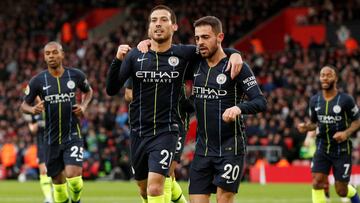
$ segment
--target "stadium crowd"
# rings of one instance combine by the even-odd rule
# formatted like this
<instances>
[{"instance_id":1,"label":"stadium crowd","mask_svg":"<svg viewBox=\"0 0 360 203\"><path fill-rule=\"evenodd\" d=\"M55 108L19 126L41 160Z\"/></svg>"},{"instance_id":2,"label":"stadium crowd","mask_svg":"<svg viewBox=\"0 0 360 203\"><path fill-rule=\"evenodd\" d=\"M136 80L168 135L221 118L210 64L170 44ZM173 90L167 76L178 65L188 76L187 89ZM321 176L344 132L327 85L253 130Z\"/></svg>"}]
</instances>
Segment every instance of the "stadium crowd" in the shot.
<instances>
[{"instance_id":1,"label":"stadium crowd","mask_svg":"<svg viewBox=\"0 0 360 203\"><path fill-rule=\"evenodd\" d=\"M293 3L294 6L303 6L309 8L308 15L300 19L299 20L301 24L324 24L331 23L342 24L342 23L354 20L360 20L360 15L359 13L360 9L360 5L358 1L348 1L346 2L338 0L320 0L312 1L300 0Z\"/></svg>"},{"instance_id":2,"label":"stadium crowd","mask_svg":"<svg viewBox=\"0 0 360 203\"><path fill-rule=\"evenodd\" d=\"M290 162L299 158L299 151L305 136L298 133L295 126L307 116L307 106L309 99L319 88L317 73L324 64L335 64L341 75L339 84L341 89L353 95L360 106L360 99L360 80L360 49L349 53L343 45L312 44L307 48L302 48L296 42L289 40L285 50L277 53L267 53L259 55L252 53L243 54L244 60L250 64L268 101L268 112L252 117L246 118L248 141L249 145L271 146L280 146L286 159ZM23 95L23 89L31 76L45 69L41 49L47 41L56 39L63 23L76 18L88 8L100 6L94 3L73 4L66 1L62 4L50 1L35 1L22 1L15 5L10 1L2 1L0 8L0 77L0 154L1 172L6 172L7 177L14 178L23 171L32 172L33 164L29 162L30 147L37 140L30 134L27 124L19 110ZM111 178L131 179L129 159L129 136L127 104L123 99L123 92L113 99L105 94L105 78L108 67L114 56L119 42L128 43L133 47L141 40L145 38L147 15L154 2L145 0L143 4L135 5L125 22L107 37L99 39L76 40L64 45L67 54L65 65L82 69L87 74L88 79L94 90L94 98L82 121L82 132L84 136L86 149L84 167L84 178ZM196 0L174 6L174 10L178 15L179 29L174 42L193 43L192 23L194 19L210 13L223 19L226 37L225 46L229 45L260 22L267 18L285 6L282 0L260 1L211 1L203 7L203 0ZM178 168L182 178L186 178L188 167L191 161L194 144L194 139L188 139L183 159L183 165ZM360 153L359 140L354 142L354 163L360 163ZM119 6L113 0L107 6ZM189 136L194 137L193 129ZM256 157L250 162L255 163ZM259 16L258 10L262 11Z\"/></svg>"}]
</instances>

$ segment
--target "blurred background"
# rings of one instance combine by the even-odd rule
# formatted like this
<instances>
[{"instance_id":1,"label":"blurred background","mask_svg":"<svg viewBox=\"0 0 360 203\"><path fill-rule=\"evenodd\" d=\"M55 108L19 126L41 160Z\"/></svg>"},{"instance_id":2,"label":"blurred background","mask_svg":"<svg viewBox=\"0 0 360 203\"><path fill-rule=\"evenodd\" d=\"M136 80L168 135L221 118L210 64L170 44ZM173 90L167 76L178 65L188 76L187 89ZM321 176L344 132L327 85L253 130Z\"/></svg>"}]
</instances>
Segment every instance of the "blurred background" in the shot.
<instances>
[{"instance_id":1,"label":"blurred background","mask_svg":"<svg viewBox=\"0 0 360 203\"><path fill-rule=\"evenodd\" d=\"M36 156L36 137L31 135L26 121L19 109L23 95L23 90L30 78L46 68L43 58L42 48L48 41L55 40L62 42L65 52L65 60L64 65L81 69L87 74L89 82L94 90L94 97L82 121L81 129L85 144L83 177L87 179L108 180L132 180L129 161L129 148L128 105L123 98L123 91L115 97L108 97L105 92L105 81L106 73L120 43L125 43L135 47L139 41L147 38L147 19L151 8L158 4L166 4L174 10L177 16L179 28L174 38L174 43L194 44L192 23L200 17L207 15L217 16L222 22L225 35L224 47L233 47L241 51L244 60L251 66L268 101L267 112L246 118L246 132L249 151L244 181L257 182L311 182L310 161L314 149L311 140L304 145L305 135L299 134L296 128L297 123L307 119L308 99L320 89L318 75L320 68L326 64L332 64L338 68L340 75L339 88L352 95L360 107L360 51L359 47L360 33L360 0L354 0L228 0L216 1L194 0L189 1L183 0L174 1L166 0L64 0L60 1L50 0L1 0L0 6L0 179L17 179L20 174L27 179L38 179L37 163L33 161ZM192 160L195 145L196 127L196 119L192 117L181 163L176 170L178 179L187 180L189 166ZM359 132L353 136L353 184L360 184L360 148Z\"/></svg>"}]
</instances>

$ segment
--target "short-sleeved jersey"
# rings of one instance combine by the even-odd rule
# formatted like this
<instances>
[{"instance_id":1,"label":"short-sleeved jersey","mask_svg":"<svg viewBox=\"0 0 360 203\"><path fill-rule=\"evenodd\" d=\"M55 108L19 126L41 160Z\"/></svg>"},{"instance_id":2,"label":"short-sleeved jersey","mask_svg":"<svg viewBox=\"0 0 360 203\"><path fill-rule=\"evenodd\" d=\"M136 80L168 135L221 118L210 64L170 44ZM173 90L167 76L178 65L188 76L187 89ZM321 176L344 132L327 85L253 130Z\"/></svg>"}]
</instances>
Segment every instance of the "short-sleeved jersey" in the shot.
<instances>
[{"instance_id":1,"label":"short-sleeved jersey","mask_svg":"<svg viewBox=\"0 0 360 203\"><path fill-rule=\"evenodd\" d=\"M266 110L266 100L261 91L257 83L255 76L248 65L244 64L240 73L233 81L229 73L225 71L228 62L228 58L224 58L214 67L209 68L206 60L202 60L195 69L193 91L195 108L198 121L197 133L196 154L207 156L231 156L244 154L246 150L246 138L244 130L243 118L237 118L235 122L225 123L222 118L222 115L226 109L236 105L240 108L243 114L253 114ZM249 99L245 103L245 96Z\"/></svg>"},{"instance_id":2,"label":"short-sleeved jersey","mask_svg":"<svg viewBox=\"0 0 360 203\"><path fill-rule=\"evenodd\" d=\"M43 71L32 78L29 83L25 91L25 102L31 105L37 96L44 100L45 114L45 132L44 134L47 144L61 144L74 139L81 139L81 133L78 119L72 111L72 106L76 104L76 92L78 88L83 92L88 92L90 88L85 75L82 71L72 68L65 68L63 75L60 77L53 77L48 70Z\"/></svg>"},{"instance_id":3,"label":"short-sleeved jersey","mask_svg":"<svg viewBox=\"0 0 360 203\"><path fill-rule=\"evenodd\" d=\"M179 97L185 74L189 61L193 60L196 52L196 47L189 45L172 45L170 49L165 52L159 53L151 51L144 54L136 49L131 50L127 55L123 62L115 59L111 65L110 70L116 72L116 68L121 64L118 76L113 76L110 71L107 80L107 91L109 95L115 94L122 86L126 80L130 77L132 78L133 100L130 105L130 116L131 133L143 136L154 136L165 132L178 131L178 122L179 116L177 112Z\"/></svg>"},{"instance_id":4,"label":"short-sleeved jersey","mask_svg":"<svg viewBox=\"0 0 360 203\"><path fill-rule=\"evenodd\" d=\"M341 143L337 143L333 138L334 134L337 132L346 130L354 120L356 120L360 118L359 110L353 98L349 95L345 93L339 92L333 99L329 101L325 100L321 92L319 92L310 99L309 110L310 118L313 123L317 123L319 128L317 137L316 138L317 150L322 150L328 153L338 154L344 152L351 153L351 142L349 139L346 141Z\"/></svg>"}]
</instances>

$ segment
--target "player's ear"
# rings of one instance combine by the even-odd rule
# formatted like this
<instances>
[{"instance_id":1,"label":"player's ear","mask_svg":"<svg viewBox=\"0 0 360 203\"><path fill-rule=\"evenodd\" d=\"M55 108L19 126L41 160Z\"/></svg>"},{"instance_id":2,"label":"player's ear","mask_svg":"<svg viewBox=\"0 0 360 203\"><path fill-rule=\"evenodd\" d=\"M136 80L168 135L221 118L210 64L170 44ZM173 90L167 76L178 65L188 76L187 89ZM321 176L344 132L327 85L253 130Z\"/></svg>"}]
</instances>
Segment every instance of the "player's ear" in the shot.
<instances>
[{"instance_id":1,"label":"player's ear","mask_svg":"<svg viewBox=\"0 0 360 203\"><path fill-rule=\"evenodd\" d=\"M224 38L224 34L225 33L221 32L217 34L217 39L219 43L220 41L220 44L223 40Z\"/></svg>"},{"instance_id":2,"label":"player's ear","mask_svg":"<svg viewBox=\"0 0 360 203\"><path fill-rule=\"evenodd\" d=\"M172 24L172 27L174 32L178 30L178 25L176 24Z\"/></svg>"},{"instance_id":3,"label":"player's ear","mask_svg":"<svg viewBox=\"0 0 360 203\"><path fill-rule=\"evenodd\" d=\"M65 52L62 50L60 51L62 59L64 59L65 55Z\"/></svg>"}]
</instances>

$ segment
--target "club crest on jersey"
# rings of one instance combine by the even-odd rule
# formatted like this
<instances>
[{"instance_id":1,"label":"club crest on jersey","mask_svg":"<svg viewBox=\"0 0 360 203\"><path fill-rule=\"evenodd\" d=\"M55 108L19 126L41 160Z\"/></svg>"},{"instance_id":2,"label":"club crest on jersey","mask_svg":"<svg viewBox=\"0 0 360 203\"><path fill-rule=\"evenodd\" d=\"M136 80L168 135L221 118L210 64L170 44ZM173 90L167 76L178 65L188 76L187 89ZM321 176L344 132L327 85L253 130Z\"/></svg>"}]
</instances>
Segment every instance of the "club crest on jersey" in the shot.
<instances>
[{"instance_id":1,"label":"club crest on jersey","mask_svg":"<svg viewBox=\"0 0 360 203\"><path fill-rule=\"evenodd\" d=\"M71 80L70 79L67 83L67 87L70 89L74 89L75 87L75 82Z\"/></svg>"},{"instance_id":2,"label":"club crest on jersey","mask_svg":"<svg viewBox=\"0 0 360 203\"><path fill-rule=\"evenodd\" d=\"M357 106L353 106L355 107L350 110L352 111L354 116L359 112L359 108Z\"/></svg>"},{"instance_id":3,"label":"club crest on jersey","mask_svg":"<svg viewBox=\"0 0 360 203\"><path fill-rule=\"evenodd\" d=\"M221 85L225 83L227 79L226 75L222 73L218 75L216 79L216 82Z\"/></svg>"},{"instance_id":4,"label":"club crest on jersey","mask_svg":"<svg viewBox=\"0 0 360 203\"><path fill-rule=\"evenodd\" d=\"M341 107L339 105L335 105L333 108L334 113L340 113L341 111Z\"/></svg>"},{"instance_id":5,"label":"club crest on jersey","mask_svg":"<svg viewBox=\"0 0 360 203\"><path fill-rule=\"evenodd\" d=\"M30 91L30 88L28 84L24 90L25 95L29 95Z\"/></svg>"},{"instance_id":6,"label":"club crest on jersey","mask_svg":"<svg viewBox=\"0 0 360 203\"><path fill-rule=\"evenodd\" d=\"M168 63L172 66L177 66L179 63L179 58L175 56L171 56L170 58L169 56Z\"/></svg>"}]
</instances>

